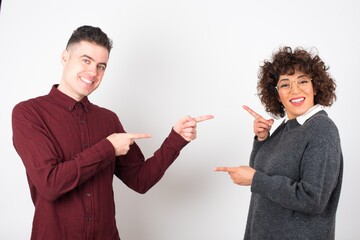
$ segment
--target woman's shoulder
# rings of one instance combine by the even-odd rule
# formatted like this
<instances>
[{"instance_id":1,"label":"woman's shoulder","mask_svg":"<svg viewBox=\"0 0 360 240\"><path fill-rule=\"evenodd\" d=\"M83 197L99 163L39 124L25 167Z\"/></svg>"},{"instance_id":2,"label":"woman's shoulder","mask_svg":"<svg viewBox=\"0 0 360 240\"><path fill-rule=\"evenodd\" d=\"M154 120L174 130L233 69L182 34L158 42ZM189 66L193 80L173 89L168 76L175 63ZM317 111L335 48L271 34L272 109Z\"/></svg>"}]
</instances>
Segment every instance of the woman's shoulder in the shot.
<instances>
[{"instance_id":1,"label":"woman's shoulder","mask_svg":"<svg viewBox=\"0 0 360 240\"><path fill-rule=\"evenodd\" d=\"M318 140L322 142L326 141L327 142L331 143L334 145L339 145L340 143L340 138L338 129L336 125L333 121L324 110L322 110L311 117L303 124L306 129L311 135L313 140L317 139Z\"/></svg>"},{"instance_id":2,"label":"woman's shoulder","mask_svg":"<svg viewBox=\"0 0 360 240\"><path fill-rule=\"evenodd\" d=\"M321 110L308 119L304 124L305 125L309 126L313 126L321 128L329 128L329 129L333 128L337 129L336 125L324 110Z\"/></svg>"}]
</instances>

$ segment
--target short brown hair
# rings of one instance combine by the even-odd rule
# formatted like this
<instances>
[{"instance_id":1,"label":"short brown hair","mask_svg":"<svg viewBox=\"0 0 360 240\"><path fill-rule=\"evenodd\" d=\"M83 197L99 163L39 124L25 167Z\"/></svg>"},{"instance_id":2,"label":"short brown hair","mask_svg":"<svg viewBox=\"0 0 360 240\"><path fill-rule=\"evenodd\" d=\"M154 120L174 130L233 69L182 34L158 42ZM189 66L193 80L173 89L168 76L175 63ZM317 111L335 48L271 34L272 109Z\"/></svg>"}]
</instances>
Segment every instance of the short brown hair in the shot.
<instances>
[{"instance_id":1,"label":"short brown hair","mask_svg":"<svg viewBox=\"0 0 360 240\"><path fill-rule=\"evenodd\" d=\"M75 43L77 43L81 41L86 41L94 43L100 46L104 47L108 50L109 54L112 48L112 40L108 38L108 37L99 27L95 27L84 25L74 30L66 46L66 50L71 45Z\"/></svg>"}]
</instances>

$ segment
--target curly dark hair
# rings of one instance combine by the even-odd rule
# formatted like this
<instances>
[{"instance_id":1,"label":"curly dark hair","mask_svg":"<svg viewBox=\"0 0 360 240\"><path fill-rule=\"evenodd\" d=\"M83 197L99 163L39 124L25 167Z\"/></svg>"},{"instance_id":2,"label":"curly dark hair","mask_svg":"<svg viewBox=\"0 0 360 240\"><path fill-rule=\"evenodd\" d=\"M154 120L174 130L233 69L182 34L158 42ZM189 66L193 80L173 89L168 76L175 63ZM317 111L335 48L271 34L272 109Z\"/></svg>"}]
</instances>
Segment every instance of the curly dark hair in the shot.
<instances>
[{"instance_id":1,"label":"curly dark hair","mask_svg":"<svg viewBox=\"0 0 360 240\"><path fill-rule=\"evenodd\" d=\"M77 43L81 41L86 41L94 43L100 46L104 47L108 50L109 54L112 48L112 40L108 38L107 34L102 31L99 27L96 27L84 25L74 30L66 46L66 50L71 45L75 43Z\"/></svg>"},{"instance_id":2,"label":"curly dark hair","mask_svg":"<svg viewBox=\"0 0 360 240\"><path fill-rule=\"evenodd\" d=\"M298 47L293 51L290 47L286 46L280 48L277 52L273 53L271 60L265 60L263 64L260 67L258 75L257 93L262 103L265 107L265 110L271 114L272 116L277 118L285 116L285 110L282 104L279 100L279 96L276 88L280 75L284 75L286 74L291 75L295 73L295 71L300 71L309 76L312 80L313 87L316 94L314 97L314 103L326 106L331 106L336 99L335 89L337 88L334 80L327 71L330 68L322 61L318 55L307 51L300 47Z\"/></svg>"}]
</instances>

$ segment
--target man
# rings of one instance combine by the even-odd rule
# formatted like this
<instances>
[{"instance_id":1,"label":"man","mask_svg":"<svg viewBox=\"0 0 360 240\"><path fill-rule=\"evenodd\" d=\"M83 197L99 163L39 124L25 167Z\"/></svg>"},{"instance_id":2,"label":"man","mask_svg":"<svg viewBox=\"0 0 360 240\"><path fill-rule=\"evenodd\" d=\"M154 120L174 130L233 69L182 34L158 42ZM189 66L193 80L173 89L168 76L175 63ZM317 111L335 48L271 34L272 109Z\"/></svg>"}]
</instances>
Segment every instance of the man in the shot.
<instances>
[{"instance_id":1,"label":"man","mask_svg":"<svg viewBox=\"0 0 360 240\"><path fill-rule=\"evenodd\" d=\"M61 57L63 71L60 83L53 86L49 94L22 102L15 106L12 117L14 146L21 158L26 169L32 199L35 209L31 239L72 239L94 239L109 240L120 239L115 222L115 211L112 184L114 174L132 189L140 193L145 193L160 180L166 170L177 157L184 146L196 137L196 123L213 118L209 115L192 118L187 116L177 122L159 149L146 162L140 149L133 140L152 137L148 134L136 134L126 133L116 114L111 111L93 104L87 98L101 83L107 64L112 43L105 33L99 28L83 25L74 31Z\"/></svg>"}]
</instances>

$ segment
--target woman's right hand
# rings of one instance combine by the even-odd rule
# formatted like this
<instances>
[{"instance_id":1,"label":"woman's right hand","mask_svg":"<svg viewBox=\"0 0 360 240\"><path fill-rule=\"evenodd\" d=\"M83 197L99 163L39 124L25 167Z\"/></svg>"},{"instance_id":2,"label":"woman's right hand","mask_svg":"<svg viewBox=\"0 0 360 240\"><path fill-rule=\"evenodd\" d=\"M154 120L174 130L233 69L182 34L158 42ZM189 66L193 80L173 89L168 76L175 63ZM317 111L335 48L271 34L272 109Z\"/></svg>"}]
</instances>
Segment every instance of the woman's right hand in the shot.
<instances>
[{"instance_id":1,"label":"woman's right hand","mask_svg":"<svg viewBox=\"0 0 360 240\"><path fill-rule=\"evenodd\" d=\"M253 128L254 133L257 137L258 141L262 141L266 140L269 135L269 132L274 122L274 119L269 119L267 120L253 110L249 107L244 105L243 108L248 112L255 118Z\"/></svg>"}]
</instances>

